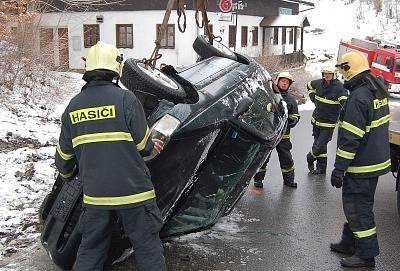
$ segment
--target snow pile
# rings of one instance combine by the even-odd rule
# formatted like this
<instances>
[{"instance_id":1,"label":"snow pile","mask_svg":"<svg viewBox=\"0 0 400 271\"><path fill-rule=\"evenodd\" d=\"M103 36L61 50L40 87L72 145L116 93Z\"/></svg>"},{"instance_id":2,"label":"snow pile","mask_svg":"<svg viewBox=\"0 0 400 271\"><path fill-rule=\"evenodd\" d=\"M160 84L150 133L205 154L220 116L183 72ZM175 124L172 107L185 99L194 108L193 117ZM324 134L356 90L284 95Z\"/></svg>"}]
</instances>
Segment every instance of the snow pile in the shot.
<instances>
[{"instance_id":1,"label":"snow pile","mask_svg":"<svg viewBox=\"0 0 400 271\"><path fill-rule=\"evenodd\" d=\"M12 94L1 97L3 105L0 109L0 220L0 260L3 256L36 242L39 235L38 224L38 208L54 182L55 169L54 162L55 145L57 144L60 124L60 116L69 100L73 95L79 91L82 85L81 75L74 73L60 73L54 75L55 83L62 82L59 89L45 95L37 95L35 101L28 99L23 95L23 91L16 91Z\"/></svg>"}]
</instances>

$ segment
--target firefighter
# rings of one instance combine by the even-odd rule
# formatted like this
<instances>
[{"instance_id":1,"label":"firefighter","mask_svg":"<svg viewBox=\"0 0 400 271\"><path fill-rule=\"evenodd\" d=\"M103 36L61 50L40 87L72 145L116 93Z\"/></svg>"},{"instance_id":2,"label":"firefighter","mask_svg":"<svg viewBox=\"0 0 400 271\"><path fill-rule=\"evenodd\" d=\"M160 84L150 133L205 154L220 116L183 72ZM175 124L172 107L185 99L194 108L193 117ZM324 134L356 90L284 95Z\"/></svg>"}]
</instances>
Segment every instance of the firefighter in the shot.
<instances>
[{"instance_id":1,"label":"firefighter","mask_svg":"<svg viewBox=\"0 0 400 271\"><path fill-rule=\"evenodd\" d=\"M314 138L313 146L306 157L309 171L313 174L325 174L327 165L327 145L331 139L339 116L340 111L347 97L347 91L343 86L343 85L337 78L336 73L336 69L334 66L326 65L321 69L322 79L315 80L308 82L307 87L310 99L315 105L315 109L312 116L311 121L313 128L312 134ZM316 160L316 168L314 168L314 163Z\"/></svg>"},{"instance_id":2,"label":"firefighter","mask_svg":"<svg viewBox=\"0 0 400 271\"><path fill-rule=\"evenodd\" d=\"M156 271L165 270L165 262L162 244L159 237L159 232L162 226L162 218L155 200L155 191L150 180L150 174L142 156L158 153L163 149L163 141L150 139L150 133L141 104L132 92L120 88L113 80L119 78L122 66L122 54L113 46L100 41L89 49L86 59L86 70L83 79L87 82L79 92L69 103L62 116L62 124L59 142L56 149L55 162L61 176L66 180L71 180L78 172L83 184L83 210L78 223L82 238L78 251L74 271L92 270L102 270L107 256L112 235L113 223L116 217L120 220L126 234L133 246L136 265L138 270L147 271L152 270Z\"/></svg>"},{"instance_id":3,"label":"firefighter","mask_svg":"<svg viewBox=\"0 0 400 271\"><path fill-rule=\"evenodd\" d=\"M284 184L289 187L296 188L297 184L294 180L294 164L291 153L292 145L290 138L290 130L299 122L300 116L298 112L298 108L297 103L295 99L289 92L290 87L294 81L292 75L288 72L282 72L278 74L276 80L276 84L279 91L287 105L288 111L288 121L286 130L281 140L276 147L278 155L283 178ZM266 162L265 162L254 177L254 186L258 188L263 188L263 180L265 176L267 163L269 162L269 156Z\"/></svg>"},{"instance_id":4,"label":"firefighter","mask_svg":"<svg viewBox=\"0 0 400 271\"><path fill-rule=\"evenodd\" d=\"M347 267L368 267L375 266L375 258L379 253L377 234L373 210L375 192L379 176L390 171L390 156L388 127L389 123L388 93L381 81L371 74L368 62L364 55L356 51L351 51L341 56L341 63L337 65L345 80L344 87L351 91L343 110L340 115L340 123L338 135L336 158L331 178L331 185L338 188L343 186L342 195L343 207L347 222L344 224L341 241L330 245L331 250L350 255L341 260L341 265Z\"/></svg>"}]
</instances>

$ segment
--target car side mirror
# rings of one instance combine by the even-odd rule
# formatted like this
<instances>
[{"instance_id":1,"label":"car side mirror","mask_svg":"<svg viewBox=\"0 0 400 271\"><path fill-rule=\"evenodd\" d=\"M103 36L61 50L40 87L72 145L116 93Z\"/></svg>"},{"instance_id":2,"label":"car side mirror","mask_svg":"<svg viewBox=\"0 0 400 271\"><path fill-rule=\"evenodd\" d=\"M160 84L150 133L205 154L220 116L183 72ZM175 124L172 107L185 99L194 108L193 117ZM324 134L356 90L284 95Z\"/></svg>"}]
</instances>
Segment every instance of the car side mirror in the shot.
<instances>
[{"instance_id":1,"label":"car side mirror","mask_svg":"<svg viewBox=\"0 0 400 271\"><path fill-rule=\"evenodd\" d=\"M233 115L234 118L238 118L239 117L249 110L253 103L254 103L253 99L247 96L241 99L238 104Z\"/></svg>"}]
</instances>

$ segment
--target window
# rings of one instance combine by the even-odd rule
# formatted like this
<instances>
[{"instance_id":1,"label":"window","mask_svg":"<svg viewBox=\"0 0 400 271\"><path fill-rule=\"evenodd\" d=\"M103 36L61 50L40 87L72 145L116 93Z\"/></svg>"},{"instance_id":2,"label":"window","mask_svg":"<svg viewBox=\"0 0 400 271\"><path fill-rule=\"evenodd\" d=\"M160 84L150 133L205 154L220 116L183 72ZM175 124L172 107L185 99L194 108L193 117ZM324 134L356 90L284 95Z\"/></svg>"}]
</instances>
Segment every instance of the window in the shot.
<instances>
[{"instance_id":1,"label":"window","mask_svg":"<svg viewBox=\"0 0 400 271\"><path fill-rule=\"evenodd\" d=\"M247 47L248 30L248 27L246 26L242 26L241 29L241 46L243 47Z\"/></svg>"},{"instance_id":2,"label":"window","mask_svg":"<svg viewBox=\"0 0 400 271\"><path fill-rule=\"evenodd\" d=\"M400 58L396 59L395 71L398 72L400 72Z\"/></svg>"},{"instance_id":3,"label":"window","mask_svg":"<svg viewBox=\"0 0 400 271\"><path fill-rule=\"evenodd\" d=\"M236 43L236 26L234 25L230 25L229 28L229 47L235 47Z\"/></svg>"},{"instance_id":4,"label":"window","mask_svg":"<svg viewBox=\"0 0 400 271\"><path fill-rule=\"evenodd\" d=\"M386 59L386 63L385 63L387 68L391 71L393 67L393 65L394 59L391 57L387 57Z\"/></svg>"},{"instance_id":5,"label":"window","mask_svg":"<svg viewBox=\"0 0 400 271\"><path fill-rule=\"evenodd\" d=\"M294 40L294 28L290 28L289 31L289 44L293 44Z\"/></svg>"},{"instance_id":6,"label":"window","mask_svg":"<svg viewBox=\"0 0 400 271\"><path fill-rule=\"evenodd\" d=\"M97 24L93 24L89 25L83 25L84 43L84 47L87 48L88 48L94 45L100 40L99 25Z\"/></svg>"},{"instance_id":7,"label":"window","mask_svg":"<svg viewBox=\"0 0 400 271\"><path fill-rule=\"evenodd\" d=\"M252 45L254 46L258 46L258 28L256 25L254 28L253 26L252 35Z\"/></svg>"},{"instance_id":8,"label":"window","mask_svg":"<svg viewBox=\"0 0 400 271\"><path fill-rule=\"evenodd\" d=\"M116 47L119 48L133 48L133 25L131 24L117 24L116 27Z\"/></svg>"},{"instance_id":9,"label":"window","mask_svg":"<svg viewBox=\"0 0 400 271\"><path fill-rule=\"evenodd\" d=\"M175 47L175 25L173 24L168 24L165 31L162 35L160 41L161 48L174 49ZM160 32L161 28L161 24L157 24L157 39L159 39Z\"/></svg>"},{"instance_id":10,"label":"window","mask_svg":"<svg viewBox=\"0 0 400 271\"><path fill-rule=\"evenodd\" d=\"M278 13L280 14L278 15L292 15L293 13L292 14L292 9L288 8L279 7Z\"/></svg>"},{"instance_id":11,"label":"window","mask_svg":"<svg viewBox=\"0 0 400 271\"><path fill-rule=\"evenodd\" d=\"M274 27L273 30L273 44L275 45L279 44L278 43L279 28L278 27Z\"/></svg>"},{"instance_id":12,"label":"window","mask_svg":"<svg viewBox=\"0 0 400 271\"><path fill-rule=\"evenodd\" d=\"M286 27L283 27L282 30L282 45L286 44L286 40L287 42L286 37Z\"/></svg>"},{"instance_id":13,"label":"window","mask_svg":"<svg viewBox=\"0 0 400 271\"><path fill-rule=\"evenodd\" d=\"M383 57L383 55L381 54L377 54L375 60L375 62L381 64Z\"/></svg>"},{"instance_id":14,"label":"window","mask_svg":"<svg viewBox=\"0 0 400 271\"><path fill-rule=\"evenodd\" d=\"M39 48L42 56L49 57L51 54L52 56L53 46L53 42L54 36L53 29L51 28L40 28L40 33L39 38L40 42L39 43Z\"/></svg>"}]
</instances>

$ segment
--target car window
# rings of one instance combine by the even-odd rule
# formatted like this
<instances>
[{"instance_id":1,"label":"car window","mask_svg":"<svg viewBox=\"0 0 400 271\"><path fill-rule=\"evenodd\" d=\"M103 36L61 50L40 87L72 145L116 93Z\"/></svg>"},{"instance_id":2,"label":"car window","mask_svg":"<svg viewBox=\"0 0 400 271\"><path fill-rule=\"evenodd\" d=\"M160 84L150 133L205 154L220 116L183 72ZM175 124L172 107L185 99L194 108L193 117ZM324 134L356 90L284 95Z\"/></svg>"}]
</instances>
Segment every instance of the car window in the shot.
<instances>
[{"instance_id":1,"label":"car window","mask_svg":"<svg viewBox=\"0 0 400 271\"><path fill-rule=\"evenodd\" d=\"M393 63L394 61L392 57L387 57L386 59L386 63L385 63L387 68L391 71L393 67Z\"/></svg>"},{"instance_id":2,"label":"car window","mask_svg":"<svg viewBox=\"0 0 400 271\"><path fill-rule=\"evenodd\" d=\"M382 63L381 62L383 58L383 55L381 54L377 54L374 62L378 63Z\"/></svg>"},{"instance_id":3,"label":"car window","mask_svg":"<svg viewBox=\"0 0 400 271\"><path fill-rule=\"evenodd\" d=\"M396 63L395 66L395 70L396 72L400 72L400 58L397 58L395 62Z\"/></svg>"},{"instance_id":4,"label":"car window","mask_svg":"<svg viewBox=\"0 0 400 271\"><path fill-rule=\"evenodd\" d=\"M202 169L186 201L163 229L162 235L176 235L193 231L197 229L204 229L215 223L220 211L224 212L231 207L243 190L247 185L244 177L247 170L260 149L260 143L254 140L247 134L233 128L230 128L221 139L220 143L216 147L212 149L208 155L210 157Z\"/></svg>"}]
</instances>

